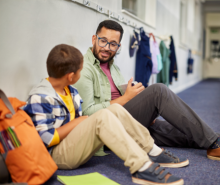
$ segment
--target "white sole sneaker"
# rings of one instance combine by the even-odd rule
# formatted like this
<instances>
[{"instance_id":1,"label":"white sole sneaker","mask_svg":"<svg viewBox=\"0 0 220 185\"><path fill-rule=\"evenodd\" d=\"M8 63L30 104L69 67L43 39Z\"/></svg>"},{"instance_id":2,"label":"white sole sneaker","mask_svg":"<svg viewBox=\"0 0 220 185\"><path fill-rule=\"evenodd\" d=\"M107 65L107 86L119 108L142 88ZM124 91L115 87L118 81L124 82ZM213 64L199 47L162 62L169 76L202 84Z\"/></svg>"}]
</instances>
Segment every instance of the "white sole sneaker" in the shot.
<instances>
[{"instance_id":1,"label":"white sole sneaker","mask_svg":"<svg viewBox=\"0 0 220 185\"><path fill-rule=\"evenodd\" d=\"M185 180L181 179L175 182L169 183L163 183L153 182L141 179L140 179L133 177L132 176L132 181L137 184L144 185L184 185L184 181Z\"/></svg>"},{"instance_id":2,"label":"white sole sneaker","mask_svg":"<svg viewBox=\"0 0 220 185\"><path fill-rule=\"evenodd\" d=\"M178 168L183 167L184 167L188 165L189 165L189 160L187 159L188 160L178 163L159 163L161 167Z\"/></svg>"}]
</instances>

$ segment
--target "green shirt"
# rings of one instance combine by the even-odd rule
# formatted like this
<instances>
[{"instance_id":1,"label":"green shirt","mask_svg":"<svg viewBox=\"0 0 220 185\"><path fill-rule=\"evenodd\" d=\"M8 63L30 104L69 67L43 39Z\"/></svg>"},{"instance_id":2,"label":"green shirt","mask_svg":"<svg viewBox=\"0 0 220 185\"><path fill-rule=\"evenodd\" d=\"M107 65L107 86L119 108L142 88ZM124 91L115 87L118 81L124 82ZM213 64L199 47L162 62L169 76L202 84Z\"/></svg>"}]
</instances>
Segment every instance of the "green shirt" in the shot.
<instances>
[{"instance_id":1,"label":"green shirt","mask_svg":"<svg viewBox=\"0 0 220 185\"><path fill-rule=\"evenodd\" d=\"M99 60L95 58L91 50L91 48L89 48L84 56L84 61L83 68L81 72L81 76L77 83L75 84L74 84L83 100L82 109L83 115L91 115L99 110L107 107L110 106L111 96L111 88L110 83L107 76L105 74L101 69ZM123 95L122 90L120 86L121 85L125 83L125 81L123 77L120 72L119 68L114 64L114 60L113 60L109 62L109 65L112 78L116 86L122 95Z\"/></svg>"}]
</instances>

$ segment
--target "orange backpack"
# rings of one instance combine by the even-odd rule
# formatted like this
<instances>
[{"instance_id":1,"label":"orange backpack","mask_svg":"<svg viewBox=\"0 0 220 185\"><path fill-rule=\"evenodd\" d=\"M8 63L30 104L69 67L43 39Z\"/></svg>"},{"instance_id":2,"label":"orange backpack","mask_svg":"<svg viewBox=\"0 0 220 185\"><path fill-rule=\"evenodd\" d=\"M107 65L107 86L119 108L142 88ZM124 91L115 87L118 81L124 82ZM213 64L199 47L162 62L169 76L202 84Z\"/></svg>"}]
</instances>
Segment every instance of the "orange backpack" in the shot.
<instances>
[{"instance_id":1,"label":"orange backpack","mask_svg":"<svg viewBox=\"0 0 220 185\"><path fill-rule=\"evenodd\" d=\"M5 162L10 173L13 182L26 182L29 184L42 184L48 180L53 174L57 170L57 166L50 155L43 143L31 119L20 107L24 106L26 103L19 100L15 98L7 98L0 88L0 151L5 158Z\"/></svg>"}]
</instances>

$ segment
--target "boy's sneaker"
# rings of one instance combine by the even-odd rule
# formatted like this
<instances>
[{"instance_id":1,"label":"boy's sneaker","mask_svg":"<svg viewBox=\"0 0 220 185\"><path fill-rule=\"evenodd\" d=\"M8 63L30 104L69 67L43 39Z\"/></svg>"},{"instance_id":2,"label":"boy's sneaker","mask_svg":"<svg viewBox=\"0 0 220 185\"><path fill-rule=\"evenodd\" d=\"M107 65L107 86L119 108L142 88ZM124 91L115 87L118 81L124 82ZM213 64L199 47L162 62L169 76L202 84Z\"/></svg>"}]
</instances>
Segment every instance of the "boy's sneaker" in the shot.
<instances>
[{"instance_id":1,"label":"boy's sneaker","mask_svg":"<svg viewBox=\"0 0 220 185\"><path fill-rule=\"evenodd\" d=\"M142 172L138 172L138 171L133 174L132 175L132 181L135 183L143 185L179 185L183 185L184 183L183 179L181 179L178 177L174 176L167 171L167 169L160 167L161 166L157 163L153 163L148 169Z\"/></svg>"},{"instance_id":2,"label":"boy's sneaker","mask_svg":"<svg viewBox=\"0 0 220 185\"><path fill-rule=\"evenodd\" d=\"M187 166L189 164L189 160L184 158L179 158L173 155L172 153L165 149L165 150L163 149L162 153L157 156L150 156L149 154L149 157L152 162L159 163L161 167L165 167L176 168Z\"/></svg>"}]
</instances>

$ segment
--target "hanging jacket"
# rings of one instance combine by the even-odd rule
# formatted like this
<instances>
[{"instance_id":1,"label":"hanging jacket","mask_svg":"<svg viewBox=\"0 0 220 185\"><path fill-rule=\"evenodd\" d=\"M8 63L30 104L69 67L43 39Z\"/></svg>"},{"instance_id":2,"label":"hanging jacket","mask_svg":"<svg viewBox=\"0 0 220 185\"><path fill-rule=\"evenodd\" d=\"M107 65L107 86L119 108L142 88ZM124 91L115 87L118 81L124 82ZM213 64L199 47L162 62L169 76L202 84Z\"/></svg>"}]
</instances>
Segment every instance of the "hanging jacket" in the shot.
<instances>
[{"instance_id":1,"label":"hanging jacket","mask_svg":"<svg viewBox=\"0 0 220 185\"><path fill-rule=\"evenodd\" d=\"M170 63L171 61L170 65L169 80L170 84L172 84L173 77L175 77L176 82L178 78L178 73L177 62L175 50L174 41L172 36L170 36L171 40L170 47L171 54L170 55Z\"/></svg>"},{"instance_id":2,"label":"hanging jacket","mask_svg":"<svg viewBox=\"0 0 220 185\"><path fill-rule=\"evenodd\" d=\"M192 73L193 73L193 66L194 60L191 56L191 50L189 50L189 55L187 63L187 74Z\"/></svg>"},{"instance_id":3,"label":"hanging jacket","mask_svg":"<svg viewBox=\"0 0 220 185\"><path fill-rule=\"evenodd\" d=\"M160 54L157 55L158 67L158 71L160 72L161 71L163 67L162 58L159 48L158 46L157 50L158 48L158 53Z\"/></svg>"},{"instance_id":4,"label":"hanging jacket","mask_svg":"<svg viewBox=\"0 0 220 185\"><path fill-rule=\"evenodd\" d=\"M132 58L134 54L136 49L140 44L139 38L139 34L135 31L132 32L134 32L130 42L129 51L130 58L131 56Z\"/></svg>"},{"instance_id":5,"label":"hanging jacket","mask_svg":"<svg viewBox=\"0 0 220 185\"><path fill-rule=\"evenodd\" d=\"M168 49L163 41L161 41L159 47L162 58L163 67L161 71L158 73L157 78L157 83L162 83L166 85L168 88L169 84L169 78L170 62L169 56L170 54L170 50Z\"/></svg>"},{"instance_id":6,"label":"hanging jacket","mask_svg":"<svg viewBox=\"0 0 220 185\"><path fill-rule=\"evenodd\" d=\"M135 77L135 81L140 82L144 85L142 86L148 87L149 78L150 78L152 72L152 68L153 64L152 63L150 50L149 41L149 37L145 35L145 33L142 29L140 34L141 38L141 39L139 48L137 52L136 61Z\"/></svg>"},{"instance_id":7,"label":"hanging jacket","mask_svg":"<svg viewBox=\"0 0 220 185\"><path fill-rule=\"evenodd\" d=\"M162 60L158 44L156 41L150 41L150 45L151 55L153 65L152 70L152 74L156 74L159 73L163 66L162 65Z\"/></svg>"}]
</instances>

